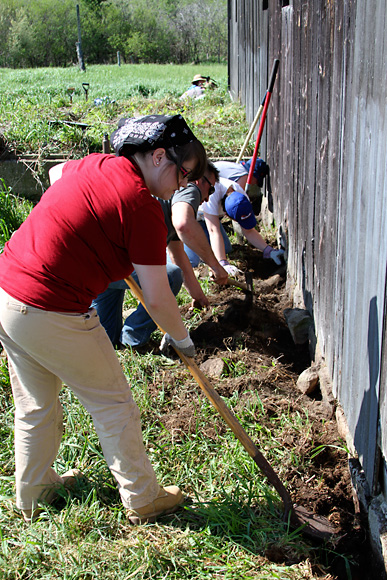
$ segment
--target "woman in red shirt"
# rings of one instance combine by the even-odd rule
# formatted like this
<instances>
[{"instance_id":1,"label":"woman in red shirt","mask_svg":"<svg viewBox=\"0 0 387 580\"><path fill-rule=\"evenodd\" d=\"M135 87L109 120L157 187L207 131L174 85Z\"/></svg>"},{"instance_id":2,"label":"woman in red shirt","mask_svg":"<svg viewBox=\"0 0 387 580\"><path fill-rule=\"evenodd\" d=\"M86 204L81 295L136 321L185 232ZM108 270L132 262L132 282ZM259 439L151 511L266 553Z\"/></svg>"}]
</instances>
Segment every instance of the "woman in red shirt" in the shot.
<instances>
[{"instance_id":1,"label":"woman in red shirt","mask_svg":"<svg viewBox=\"0 0 387 580\"><path fill-rule=\"evenodd\" d=\"M111 138L118 155L92 154L81 160L69 161L60 167L59 176L8 243L0 257L0 339L7 354L15 405L15 451L17 504L27 522L39 514L38 500L51 498L58 484L72 485L75 471L59 476L51 467L57 455L62 433L62 410L58 396L64 382L72 390L91 415L108 465L117 482L123 504L132 523L152 521L160 514L173 512L184 499L177 486L160 487L143 445L139 412L112 345L90 303L113 281L128 277L135 267L141 284L146 305L153 319L167 332L166 339L190 357L194 355L194 346L181 318L176 300L169 286L166 270L166 228L160 204L153 196L168 200L175 190L202 175L206 165L205 150L180 115L172 116L151 115L146 117L123 119Z\"/></svg>"}]
</instances>

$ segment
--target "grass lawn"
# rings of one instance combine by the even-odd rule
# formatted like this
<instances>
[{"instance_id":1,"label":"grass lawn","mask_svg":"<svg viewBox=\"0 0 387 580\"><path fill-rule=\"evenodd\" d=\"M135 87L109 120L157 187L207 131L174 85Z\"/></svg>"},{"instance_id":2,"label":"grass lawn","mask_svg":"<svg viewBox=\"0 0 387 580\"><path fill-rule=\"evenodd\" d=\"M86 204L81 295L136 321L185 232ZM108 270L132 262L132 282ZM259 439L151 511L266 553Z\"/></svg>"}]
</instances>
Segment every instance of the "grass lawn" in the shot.
<instances>
[{"instance_id":1,"label":"grass lawn","mask_svg":"<svg viewBox=\"0 0 387 580\"><path fill-rule=\"evenodd\" d=\"M102 137L105 132L112 133L121 117L155 113L164 114L182 114L212 157L228 157L237 156L248 132L244 108L238 103L232 102L227 88L227 65L212 65L203 66L177 65L123 65L89 66L84 74L76 68L59 69L55 68L18 70L0 69L0 130L10 148L22 152L33 153L43 159L51 153L59 153L78 158L90 152L101 150ZM188 103L180 101L179 96L188 88L193 76L199 72L216 80L218 87L206 95L205 99ZM83 87L83 83L88 83L88 101ZM247 155L253 152L254 143L250 144ZM87 125L85 130L75 123ZM102 104L95 104L95 99L100 99Z\"/></svg>"}]
</instances>

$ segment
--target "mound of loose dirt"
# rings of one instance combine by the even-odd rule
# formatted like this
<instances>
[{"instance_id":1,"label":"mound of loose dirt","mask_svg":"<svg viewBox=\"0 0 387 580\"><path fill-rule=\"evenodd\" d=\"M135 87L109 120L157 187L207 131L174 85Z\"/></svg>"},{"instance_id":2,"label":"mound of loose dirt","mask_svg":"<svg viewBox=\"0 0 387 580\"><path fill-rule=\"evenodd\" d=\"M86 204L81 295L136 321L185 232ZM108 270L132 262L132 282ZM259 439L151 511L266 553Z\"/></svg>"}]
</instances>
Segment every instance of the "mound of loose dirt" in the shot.
<instances>
[{"instance_id":1,"label":"mound of loose dirt","mask_svg":"<svg viewBox=\"0 0 387 580\"><path fill-rule=\"evenodd\" d=\"M255 291L251 297L235 287L214 287L210 300L211 308L201 315L201 322L191 334L198 351L196 360L199 365L211 358L226 359L229 365L241 365L246 371L226 381L214 379L212 383L222 397L227 397L237 390L242 404L255 391L264 405L265 416L258 418L270 427L270 419L284 412L304 415L306 408L312 430L301 437L293 430L284 429L282 445L300 456L310 457L318 446L324 446L312 463L300 461L301 467L290 469L281 479L295 502L313 512L329 519L339 530L333 545L336 554L352 554L351 578L365 580L372 577L369 561L370 555L365 523L354 507L347 455L341 446L332 409L326 405L318 389L310 396L303 395L296 387L298 377L310 364L308 345L294 345L282 311L293 306L285 290L286 270L263 260L261 252L247 246L236 246L232 257L241 268L252 273ZM193 432L195 428L195 400L198 393L186 393L170 414L163 417L163 424L176 435ZM344 559L339 557L328 564L333 579L347 578ZM221 419L216 426L208 426L206 436L214 440L228 428ZM266 554L269 559L278 562L286 562L287 556L277 547ZM188 305L181 310L184 317L189 318L192 314ZM207 274L206 266L198 268L198 276ZM169 382L172 396L174 388Z\"/></svg>"}]
</instances>

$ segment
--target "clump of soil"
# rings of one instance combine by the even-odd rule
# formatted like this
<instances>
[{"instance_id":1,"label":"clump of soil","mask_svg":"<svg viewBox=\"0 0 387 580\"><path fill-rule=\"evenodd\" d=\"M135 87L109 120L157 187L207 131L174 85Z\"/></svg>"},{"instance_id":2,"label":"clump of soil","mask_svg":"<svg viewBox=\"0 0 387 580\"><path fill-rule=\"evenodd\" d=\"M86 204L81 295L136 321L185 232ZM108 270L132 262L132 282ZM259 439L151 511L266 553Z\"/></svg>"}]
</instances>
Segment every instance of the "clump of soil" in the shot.
<instances>
[{"instance_id":1,"label":"clump of soil","mask_svg":"<svg viewBox=\"0 0 387 580\"><path fill-rule=\"evenodd\" d=\"M330 520L339 530L329 553L344 554L346 558L334 558L327 564L332 580L348 578L346 565L351 567L351 578L366 580L373 577L370 562L370 551L367 536L367 528L361 514L355 512L347 455L340 442L332 407L323 400L319 390L308 396L297 391L296 382L301 372L311 365L308 344L295 345L284 318L284 309L293 307L286 290L286 269L263 259L261 253L250 246L234 245L234 252L231 257L244 270L251 271L255 289L251 297L235 287L214 287L208 312L202 313L201 323L190 333L198 350L196 360L199 365L211 357L227 359L229 365L244 365L246 372L225 381L212 382L220 395L227 398L237 389L242 403L254 391L258 393L264 407L268 427L271 418L285 410L294 414L308 412L311 428L310 432L300 437L292 431L284 430L282 444L300 456L310 457L315 449L322 445L322 450L313 461L287 471L281 478L295 503ZM179 410L163 418L163 425L177 433L190 433L195 427L194 403L183 400ZM286 556L279 547L273 547L265 556L274 562L286 562ZM220 421L215 430L210 425L205 435L214 440L228 428ZM188 305L181 309L185 319L193 315ZM207 266L199 266L198 275L207 275Z\"/></svg>"}]
</instances>

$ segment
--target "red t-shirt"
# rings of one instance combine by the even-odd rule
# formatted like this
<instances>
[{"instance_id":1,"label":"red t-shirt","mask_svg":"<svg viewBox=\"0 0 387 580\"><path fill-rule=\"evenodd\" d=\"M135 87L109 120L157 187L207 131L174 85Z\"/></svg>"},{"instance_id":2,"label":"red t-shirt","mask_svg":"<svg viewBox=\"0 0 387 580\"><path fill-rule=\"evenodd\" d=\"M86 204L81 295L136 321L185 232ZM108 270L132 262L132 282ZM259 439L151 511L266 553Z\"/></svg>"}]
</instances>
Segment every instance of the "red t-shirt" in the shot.
<instances>
[{"instance_id":1,"label":"red t-shirt","mask_svg":"<svg viewBox=\"0 0 387 580\"><path fill-rule=\"evenodd\" d=\"M7 243L0 257L0 286L10 295L26 304L46 310L61 312L86 312L94 298L106 289L109 283L127 277L133 270L132 263L148 265L164 265L166 261L166 241L167 231L160 203L151 196L138 165L125 158L112 155L92 154L83 159L70 161L63 167L62 177L49 188L23 224Z\"/></svg>"}]
</instances>

